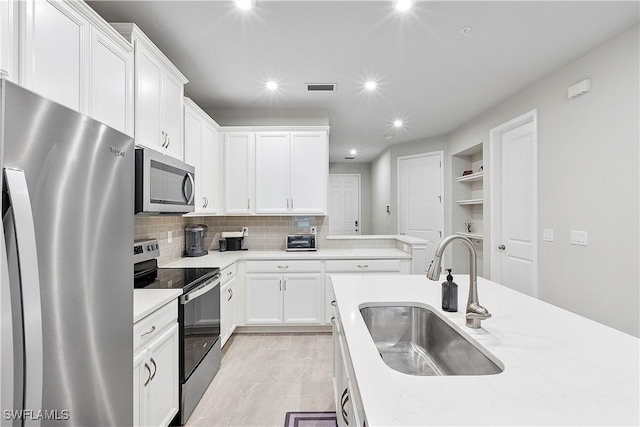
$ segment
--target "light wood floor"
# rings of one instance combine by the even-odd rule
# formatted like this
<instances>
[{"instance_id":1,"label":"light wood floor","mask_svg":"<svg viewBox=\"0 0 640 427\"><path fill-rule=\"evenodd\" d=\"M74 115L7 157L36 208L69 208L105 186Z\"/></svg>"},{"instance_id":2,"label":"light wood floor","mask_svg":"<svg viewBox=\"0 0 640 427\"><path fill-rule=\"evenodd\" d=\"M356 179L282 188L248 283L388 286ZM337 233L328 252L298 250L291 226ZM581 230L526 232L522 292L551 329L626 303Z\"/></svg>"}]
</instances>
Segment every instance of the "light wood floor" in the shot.
<instances>
[{"instance_id":1,"label":"light wood floor","mask_svg":"<svg viewBox=\"0 0 640 427\"><path fill-rule=\"evenodd\" d=\"M271 334L265 335L245 334L232 336L224 347L221 368L188 421L186 426L283 426L286 412L293 411L335 411L332 380L333 372L333 339L331 334Z\"/></svg>"}]
</instances>

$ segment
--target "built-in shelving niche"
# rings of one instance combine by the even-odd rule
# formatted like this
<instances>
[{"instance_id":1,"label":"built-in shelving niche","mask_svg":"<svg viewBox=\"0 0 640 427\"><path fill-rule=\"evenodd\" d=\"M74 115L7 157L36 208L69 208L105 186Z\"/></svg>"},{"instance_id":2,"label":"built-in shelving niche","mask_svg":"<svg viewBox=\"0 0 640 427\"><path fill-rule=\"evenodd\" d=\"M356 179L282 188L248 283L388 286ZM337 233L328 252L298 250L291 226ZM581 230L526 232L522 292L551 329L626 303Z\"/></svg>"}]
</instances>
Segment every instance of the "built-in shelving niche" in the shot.
<instances>
[{"instance_id":1,"label":"built-in shelving niche","mask_svg":"<svg viewBox=\"0 0 640 427\"><path fill-rule=\"evenodd\" d=\"M452 196L454 202L452 208L452 229L454 233L468 237L474 242L478 257L477 264L479 275L483 275L484 210L483 208L484 200L483 143L481 142L469 148L452 155ZM459 247L453 251L453 264L454 272L468 272L468 256L466 249ZM465 225L468 221L473 224L469 233ZM463 175L465 171L471 171L471 174Z\"/></svg>"}]
</instances>

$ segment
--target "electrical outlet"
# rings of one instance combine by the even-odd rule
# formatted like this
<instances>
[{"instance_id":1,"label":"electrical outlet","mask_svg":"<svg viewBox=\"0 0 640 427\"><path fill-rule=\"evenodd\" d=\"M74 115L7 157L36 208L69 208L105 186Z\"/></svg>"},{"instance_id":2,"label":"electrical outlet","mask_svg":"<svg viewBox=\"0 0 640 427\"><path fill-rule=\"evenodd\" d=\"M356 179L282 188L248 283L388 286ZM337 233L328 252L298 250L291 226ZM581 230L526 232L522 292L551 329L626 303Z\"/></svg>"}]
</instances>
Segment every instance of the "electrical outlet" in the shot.
<instances>
[{"instance_id":1,"label":"electrical outlet","mask_svg":"<svg viewBox=\"0 0 640 427\"><path fill-rule=\"evenodd\" d=\"M173 240L172 231L168 231L167 237L167 241L170 245L171 244Z\"/></svg>"},{"instance_id":2,"label":"electrical outlet","mask_svg":"<svg viewBox=\"0 0 640 427\"><path fill-rule=\"evenodd\" d=\"M242 230L243 234L245 237L249 235L249 231L248 227L242 227Z\"/></svg>"},{"instance_id":3,"label":"electrical outlet","mask_svg":"<svg viewBox=\"0 0 640 427\"><path fill-rule=\"evenodd\" d=\"M579 231L571 230L570 238L570 242L572 245L576 245L587 246L587 232L585 231Z\"/></svg>"},{"instance_id":4,"label":"electrical outlet","mask_svg":"<svg viewBox=\"0 0 640 427\"><path fill-rule=\"evenodd\" d=\"M553 229L543 229L543 240L549 242L553 242L554 240L554 234Z\"/></svg>"},{"instance_id":5,"label":"electrical outlet","mask_svg":"<svg viewBox=\"0 0 640 427\"><path fill-rule=\"evenodd\" d=\"M312 234L316 234L317 230L316 231L316 227L310 227L310 233Z\"/></svg>"}]
</instances>

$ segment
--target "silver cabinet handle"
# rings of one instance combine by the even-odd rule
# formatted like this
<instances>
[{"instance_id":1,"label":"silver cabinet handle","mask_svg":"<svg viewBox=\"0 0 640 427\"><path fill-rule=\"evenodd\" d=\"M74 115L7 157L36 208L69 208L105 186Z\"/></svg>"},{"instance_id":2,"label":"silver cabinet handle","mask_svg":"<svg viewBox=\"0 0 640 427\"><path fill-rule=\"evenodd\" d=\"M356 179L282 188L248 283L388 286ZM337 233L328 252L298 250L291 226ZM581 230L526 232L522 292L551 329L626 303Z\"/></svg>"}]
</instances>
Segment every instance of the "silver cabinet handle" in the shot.
<instances>
[{"instance_id":1,"label":"silver cabinet handle","mask_svg":"<svg viewBox=\"0 0 640 427\"><path fill-rule=\"evenodd\" d=\"M148 331L141 334L141 337L143 337L152 333L156 330L156 326L154 324L151 329Z\"/></svg>"},{"instance_id":2,"label":"silver cabinet handle","mask_svg":"<svg viewBox=\"0 0 640 427\"><path fill-rule=\"evenodd\" d=\"M333 316L330 320L330 322L334 324L334 325L336 324L335 321L335 316Z\"/></svg>"},{"instance_id":3,"label":"silver cabinet handle","mask_svg":"<svg viewBox=\"0 0 640 427\"><path fill-rule=\"evenodd\" d=\"M162 131L161 133L162 141L162 145L161 143L162 148L165 148L166 140L166 135L164 131Z\"/></svg>"},{"instance_id":4,"label":"silver cabinet handle","mask_svg":"<svg viewBox=\"0 0 640 427\"><path fill-rule=\"evenodd\" d=\"M150 358L150 360L154 367L154 371L149 380L150 381L152 381L154 378L156 374L157 370L157 366L155 360L152 358Z\"/></svg>"},{"instance_id":5,"label":"silver cabinet handle","mask_svg":"<svg viewBox=\"0 0 640 427\"><path fill-rule=\"evenodd\" d=\"M278 264L277 268L282 269L287 269L290 267L287 265L283 266L279 265Z\"/></svg>"},{"instance_id":6,"label":"silver cabinet handle","mask_svg":"<svg viewBox=\"0 0 640 427\"><path fill-rule=\"evenodd\" d=\"M287 209L290 209L290 199L287 199Z\"/></svg>"},{"instance_id":7,"label":"silver cabinet handle","mask_svg":"<svg viewBox=\"0 0 640 427\"><path fill-rule=\"evenodd\" d=\"M250 199L248 199L247 202L247 209L251 209L250 204Z\"/></svg>"},{"instance_id":8,"label":"silver cabinet handle","mask_svg":"<svg viewBox=\"0 0 640 427\"><path fill-rule=\"evenodd\" d=\"M149 374L147 379L144 384L145 388L147 386L151 379L151 371L149 366L146 362L144 365L147 370Z\"/></svg>"},{"instance_id":9,"label":"silver cabinet handle","mask_svg":"<svg viewBox=\"0 0 640 427\"><path fill-rule=\"evenodd\" d=\"M336 307L336 302L337 301L333 300L329 303L334 307Z\"/></svg>"},{"instance_id":10,"label":"silver cabinet handle","mask_svg":"<svg viewBox=\"0 0 640 427\"><path fill-rule=\"evenodd\" d=\"M282 291L282 279L280 279L279 282L279 290Z\"/></svg>"},{"instance_id":11,"label":"silver cabinet handle","mask_svg":"<svg viewBox=\"0 0 640 427\"><path fill-rule=\"evenodd\" d=\"M366 264L362 265L357 265L358 268L366 268L370 267Z\"/></svg>"},{"instance_id":12,"label":"silver cabinet handle","mask_svg":"<svg viewBox=\"0 0 640 427\"><path fill-rule=\"evenodd\" d=\"M167 133L167 144L166 148L168 148L170 144L171 140L169 136L168 135Z\"/></svg>"},{"instance_id":13,"label":"silver cabinet handle","mask_svg":"<svg viewBox=\"0 0 640 427\"><path fill-rule=\"evenodd\" d=\"M227 300L228 301L230 301L232 299L233 295L233 293L231 289L228 289L229 296Z\"/></svg>"},{"instance_id":14,"label":"silver cabinet handle","mask_svg":"<svg viewBox=\"0 0 640 427\"><path fill-rule=\"evenodd\" d=\"M291 202L291 208L293 211L294 207L294 200L292 197Z\"/></svg>"},{"instance_id":15,"label":"silver cabinet handle","mask_svg":"<svg viewBox=\"0 0 640 427\"><path fill-rule=\"evenodd\" d=\"M229 276L233 274L233 271L229 271L227 274L227 276Z\"/></svg>"},{"instance_id":16,"label":"silver cabinet handle","mask_svg":"<svg viewBox=\"0 0 640 427\"><path fill-rule=\"evenodd\" d=\"M500 250L505 250L506 248L507 247L503 244L501 245L499 245L498 248Z\"/></svg>"},{"instance_id":17,"label":"silver cabinet handle","mask_svg":"<svg viewBox=\"0 0 640 427\"><path fill-rule=\"evenodd\" d=\"M284 283L284 289L286 292L286 285L287 281L285 278Z\"/></svg>"}]
</instances>

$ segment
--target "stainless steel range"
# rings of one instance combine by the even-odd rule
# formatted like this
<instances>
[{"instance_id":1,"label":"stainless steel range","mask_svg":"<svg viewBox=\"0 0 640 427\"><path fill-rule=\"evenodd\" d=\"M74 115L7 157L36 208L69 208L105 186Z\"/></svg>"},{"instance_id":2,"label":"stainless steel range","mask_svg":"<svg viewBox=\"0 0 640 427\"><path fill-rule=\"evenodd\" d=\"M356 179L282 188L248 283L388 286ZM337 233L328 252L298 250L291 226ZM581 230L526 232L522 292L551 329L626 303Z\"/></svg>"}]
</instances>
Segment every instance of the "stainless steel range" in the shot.
<instances>
[{"instance_id":1,"label":"stainless steel range","mask_svg":"<svg viewBox=\"0 0 640 427\"><path fill-rule=\"evenodd\" d=\"M182 289L183 293L179 302L180 358L180 409L176 419L180 424L184 425L220 367L221 359L220 320L220 268L158 268L157 263L159 249L157 240L145 240L134 242L134 287L150 289Z\"/></svg>"}]
</instances>

